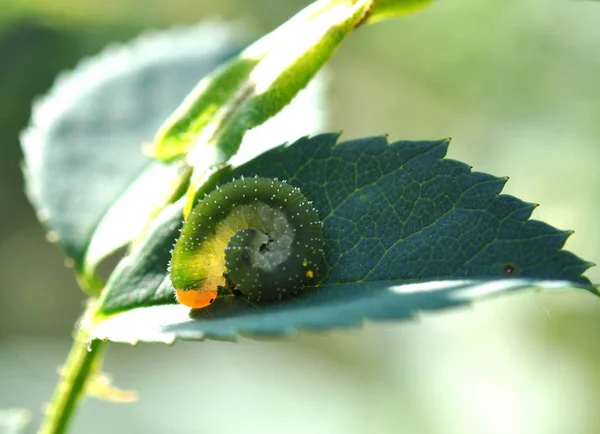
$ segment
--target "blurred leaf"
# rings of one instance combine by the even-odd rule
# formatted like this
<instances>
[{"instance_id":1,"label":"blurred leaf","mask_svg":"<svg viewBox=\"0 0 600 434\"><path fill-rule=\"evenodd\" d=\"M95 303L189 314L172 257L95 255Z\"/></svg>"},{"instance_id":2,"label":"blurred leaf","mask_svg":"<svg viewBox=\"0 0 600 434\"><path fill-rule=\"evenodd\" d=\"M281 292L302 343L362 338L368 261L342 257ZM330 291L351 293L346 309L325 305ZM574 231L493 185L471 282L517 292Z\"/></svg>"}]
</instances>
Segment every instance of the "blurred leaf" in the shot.
<instances>
[{"instance_id":1,"label":"blurred leaf","mask_svg":"<svg viewBox=\"0 0 600 434\"><path fill-rule=\"evenodd\" d=\"M226 59L241 49L245 35L236 27L214 22L196 26L145 35L124 46L111 47L98 56L83 62L72 72L62 75L48 95L35 105L30 126L22 135L28 193L40 219L50 232L49 239L56 241L74 263L77 273L92 293L101 285L94 276L95 265L108 254L134 238L145 225L149 210L161 200L161 195L169 194L170 182L176 175L176 168L160 166L141 153L141 142L148 140L194 84L198 77L209 72ZM110 208L110 227L94 235L103 218ZM153 174L138 179L143 172ZM119 201L121 194L127 197ZM94 248L88 251L91 242Z\"/></svg>"},{"instance_id":2,"label":"blurred leaf","mask_svg":"<svg viewBox=\"0 0 600 434\"><path fill-rule=\"evenodd\" d=\"M500 279L508 276L525 278L517 286L522 288L537 284L537 280L567 281L589 287L589 281L580 275L591 265L561 248L570 232L560 231L542 222L527 220L535 206L506 195L499 195L506 180L471 171L465 163L444 159L449 141L387 143L386 138L376 137L336 144L337 136L330 134L300 140L292 146L276 148L224 175L218 174L201 190L200 195L232 177L248 176L281 177L300 189L308 199L312 200L322 219L325 239L325 266L321 267L318 288L309 289L292 301L251 308L242 299L221 297L212 305L200 311L196 326L185 327L182 336L202 336L207 330L204 318L228 318L226 330L210 329L214 335L231 335L235 330L259 332L258 328L243 328L246 320L259 322L266 311L280 317L292 318L293 305L298 307L299 326L323 328L354 324L360 319L362 305L364 318L384 318L378 313L385 305L396 306L398 319L407 318L411 311L431 305L440 308L453 305L453 296L443 291L429 301L421 294L417 304L399 299L404 290L396 288L407 283L440 281L459 278L481 279L475 285L483 285L485 279ZM183 199L163 211L146 237L120 265L109 280L100 310L102 316L141 307L175 303L172 286L167 273L170 250L181 226ZM270 327L267 334L287 334L294 326L294 322L284 322L280 331ZM156 327L166 320L154 310ZM179 322L186 308L165 311L177 313ZM393 311L385 310L385 318L394 318ZM130 340L135 340L130 330L123 330ZM502 283L499 288L514 288L510 283ZM453 284L434 283L446 289ZM259 318L248 318L253 311ZM371 305L369 293L375 297Z\"/></svg>"},{"instance_id":3,"label":"blurred leaf","mask_svg":"<svg viewBox=\"0 0 600 434\"><path fill-rule=\"evenodd\" d=\"M375 0L371 11L366 21L370 23L401 16L413 13L430 5L435 1L433 0Z\"/></svg>"},{"instance_id":4,"label":"blurred leaf","mask_svg":"<svg viewBox=\"0 0 600 434\"><path fill-rule=\"evenodd\" d=\"M177 165L169 165L161 164L151 161L139 176L130 182L131 183L108 209L96 227L85 254L85 270L88 275L93 273L98 263L110 253L134 240L142 234L151 220L169 200L169 196L176 187L178 182L186 183L185 168Z\"/></svg>"},{"instance_id":5,"label":"blurred leaf","mask_svg":"<svg viewBox=\"0 0 600 434\"><path fill-rule=\"evenodd\" d=\"M131 390L124 390L114 385L112 376L104 372L100 372L91 375L87 380L85 387L85 392L86 396L93 397L106 401L116 403L131 403L138 400L138 392Z\"/></svg>"},{"instance_id":6,"label":"blurred leaf","mask_svg":"<svg viewBox=\"0 0 600 434\"><path fill-rule=\"evenodd\" d=\"M4 434L19 434L24 432L31 420L31 414L28 410L19 408L13 408L9 409L0 409L0 431Z\"/></svg>"},{"instance_id":7,"label":"blurred leaf","mask_svg":"<svg viewBox=\"0 0 600 434\"><path fill-rule=\"evenodd\" d=\"M64 0L41 1L35 0L0 0L0 21L5 20L32 19L50 24L55 27L78 27L95 28L109 26L114 26L136 28L152 26L160 28L172 25L175 23L192 24L201 17L222 16L230 16L240 7L231 1L215 2L211 0L172 0L168 2L155 2L150 5L144 0L106 0L99 2L86 0L82 1Z\"/></svg>"},{"instance_id":8,"label":"blurred leaf","mask_svg":"<svg viewBox=\"0 0 600 434\"><path fill-rule=\"evenodd\" d=\"M384 281L323 286L306 290L307 294L300 298L258 308L237 297L221 297L208 308L200 310L191 315L189 309L182 305L165 305L136 309L107 318L92 331L92 338L103 339L132 344L139 342L160 342L170 344L178 339L193 340L209 339L226 340L235 340L239 335L253 337L279 337L292 335L299 330L321 331L359 326L366 320L408 320L423 312L466 306L476 300L486 297L534 288L557 290L573 286L569 281L547 281L527 279L485 280L446 280L409 283L402 281Z\"/></svg>"}]
</instances>

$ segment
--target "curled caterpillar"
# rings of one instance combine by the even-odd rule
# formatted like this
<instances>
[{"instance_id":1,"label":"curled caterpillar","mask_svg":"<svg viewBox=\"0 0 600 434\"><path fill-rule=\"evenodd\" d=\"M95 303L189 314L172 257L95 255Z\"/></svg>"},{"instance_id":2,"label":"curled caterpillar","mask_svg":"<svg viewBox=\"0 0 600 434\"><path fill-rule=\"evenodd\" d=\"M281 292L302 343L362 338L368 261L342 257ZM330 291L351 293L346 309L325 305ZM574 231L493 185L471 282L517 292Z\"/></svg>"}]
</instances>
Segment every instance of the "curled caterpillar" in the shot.
<instances>
[{"instance_id":1,"label":"curled caterpillar","mask_svg":"<svg viewBox=\"0 0 600 434\"><path fill-rule=\"evenodd\" d=\"M317 267L323 258L323 243L322 224L315 209L298 189L286 183L272 179L256 177L236 180L221 186L204 197L193 209L185 222L172 254L170 266L170 276L179 302L193 308L205 307L214 301L219 291L227 291L241 295L255 302L268 302L280 300L285 295L292 295L315 280Z\"/></svg>"}]
</instances>

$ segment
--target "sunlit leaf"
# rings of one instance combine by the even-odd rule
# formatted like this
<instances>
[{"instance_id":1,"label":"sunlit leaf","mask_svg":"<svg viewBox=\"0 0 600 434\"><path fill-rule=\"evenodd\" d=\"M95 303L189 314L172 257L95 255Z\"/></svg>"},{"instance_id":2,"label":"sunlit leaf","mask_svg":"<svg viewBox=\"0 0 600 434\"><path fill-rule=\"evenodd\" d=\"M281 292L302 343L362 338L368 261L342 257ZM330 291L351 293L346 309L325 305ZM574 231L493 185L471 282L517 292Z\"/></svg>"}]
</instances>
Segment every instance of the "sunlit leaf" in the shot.
<instances>
[{"instance_id":1,"label":"sunlit leaf","mask_svg":"<svg viewBox=\"0 0 600 434\"><path fill-rule=\"evenodd\" d=\"M436 0L375 0L373 6L367 19L367 22L374 22L406 15L416 12L432 4Z\"/></svg>"},{"instance_id":2,"label":"sunlit leaf","mask_svg":"<svg viewBox=\"0 0 600 434\"><path fill-rule=\"evenodd\" d=\"M203 170L214 160L224 163L237 152L245 132L265 122L287 105L321 68L344 38L351 33L370 5L369 0L354 1L318 1L308 7L277 29L250 46L238 56L201 81L192 92L161 128L155 139L151 154L158 159L169 161L184 155L198 144L198 148L189 159Z\"/></svg>"},{"instance_id":3,"label":"sunlit leaf","mask_svg":"<svg viewBox=\"0 0 600 434\"><path fill-rule=\"evenodd\" d=\"M22 136L28 192L40 219L50 232L49 238L56 241L73 262L80 277L91 291L99 289L90 287L98 284L93 276L95 265L108 254L135 237L148 217L148 211L169 191L170 183L176 175L176 168L158 165L142 154L142 142L150 139L164 120L194 84L198 77L208 73L219 64L242 48L242 40L248 38L238 27L215 22L197 26L147 34L126 45L112 47L95 57L84 61L73 71L62 75L48 94L35 105L30 126ZM107 231L101 221L109 211L111 222ZM119 200L123 194L127 200Z\"/></svg>"}]
</instances>

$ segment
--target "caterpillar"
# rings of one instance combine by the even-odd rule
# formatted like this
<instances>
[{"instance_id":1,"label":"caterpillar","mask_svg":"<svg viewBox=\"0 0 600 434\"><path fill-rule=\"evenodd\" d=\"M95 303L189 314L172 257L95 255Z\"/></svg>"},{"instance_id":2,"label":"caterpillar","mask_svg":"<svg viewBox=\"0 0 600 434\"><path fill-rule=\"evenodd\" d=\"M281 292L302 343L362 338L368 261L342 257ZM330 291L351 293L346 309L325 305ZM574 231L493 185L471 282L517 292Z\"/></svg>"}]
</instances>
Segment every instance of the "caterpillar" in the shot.
<instances>
[{"instance_id":1,"label":"caterpillar","mask_svg":"<svg viewBox=\"0 0 600 434\"><path fill-rule=\"evenodd\" d=\"M242 296L255 302L272 302L297 293L301 288L315 281L317 269L323 257L323 240L322 225L317 212L300 190L284 182L267 178L255 177L235 180L219 187L208 194L195 206L186 220L173 250L169 270L177 299L180 303L192 308L202 308L214 302L219 293L226 292Z\"/></svg>"}]
</instances>

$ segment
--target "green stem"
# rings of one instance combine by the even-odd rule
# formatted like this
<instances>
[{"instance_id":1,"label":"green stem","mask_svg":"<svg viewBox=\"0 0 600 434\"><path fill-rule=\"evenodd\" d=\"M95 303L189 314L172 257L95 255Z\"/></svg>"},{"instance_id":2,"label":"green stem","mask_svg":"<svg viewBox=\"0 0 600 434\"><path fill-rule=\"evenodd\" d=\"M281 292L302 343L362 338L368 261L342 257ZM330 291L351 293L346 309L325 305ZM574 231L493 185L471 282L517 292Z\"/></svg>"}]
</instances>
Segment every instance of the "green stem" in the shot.
<instances>
[{"instance_id":1,"label":"green stem","mask_svg":"<svg viewBox=\"0 0 600 434\"><path fill-rule=\"evenodd\" d=\"M88 333L82 329L76 332L75 339L52 398L40 427L38 434L58 434L65 433L70 422L75 412L77 405L82 397L87 379L93 374L101 362L105 342L100 340L88 341Z\"/></svg>"}]
</instances>

